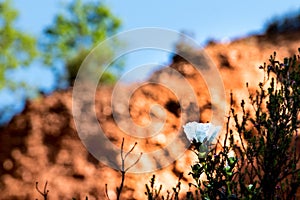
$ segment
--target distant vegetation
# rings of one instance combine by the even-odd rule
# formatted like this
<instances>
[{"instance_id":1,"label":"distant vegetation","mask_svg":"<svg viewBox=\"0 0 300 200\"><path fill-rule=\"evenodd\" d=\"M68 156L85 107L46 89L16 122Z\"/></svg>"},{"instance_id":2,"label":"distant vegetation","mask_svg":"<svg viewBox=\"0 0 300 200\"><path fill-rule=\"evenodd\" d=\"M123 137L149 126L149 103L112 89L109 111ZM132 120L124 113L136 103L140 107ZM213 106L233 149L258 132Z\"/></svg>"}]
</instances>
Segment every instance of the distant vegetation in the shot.
<instances>
[{"instance_id":1,"label":"distant vegetation","mask_svg":"<svg viewBox=\"0 0 300 200\"><path fill-rule=\"evenodd\" d=\"M108 7L99 1L87 1L77 0L71 1L55 16L52 24L45 27L41 37L37 37L21 30L15 26L19 13L13 6L12 0L5 0L0 3L0 89L6 87L15 88L22 85L14 85L14 80L8 80L5 75L7 70L21 67L30 66L35 60L42 60L41 65L45 65L51 68L55 68L55 65L64 64L66 71L66 75L59 78L66 78L71 85L75 78L82 61L92 48L105 39L115 33L121 25L121 21L113 15ZM102 80L106 82L113 82L115 77L112 71L105 73ZM109 55L113 57L113 50L108 48ZM99 61L99 67L101 67L101 61ZM21 83L25 85L26 83Z\"/></svg>"},{"instance_id":2,"label":"distant vegetation","mask_svg":"<svg viewBox=\"0 0 300 200\"><path fill-rule=\"evenodd\" d=\"M13 85L12 80L5 80L5 74L7 70L15 68L22 66L27 66L31 64L38 54L36 44L36 38L16 28L15 23L18 17L18 11L13 8L9 0L5 0L4 2L0 2L0 89L8 85L12 87Z\"/></svg>"},{"instance_id":3,"label":"distant vegetation","mask_svg":"<svg viewBox=\"0 0 300 200\"><path fill-rule=\"evenodd\" d=\"M92 49L94 47L99 43L115 33L118 29L120 27L121 21L111 13L109 8L99 1L93 2L83 2L80 0L75 0L66 6L64 12L60 13L55 16L53 24L45 28L43 39L40 44L45 60L48 65L51 65L60 60L65 63L66 68L68 72L68 79L70 84L72 84L76 77L79 67L84 59ZM106 72L102 81L110 83L115 81L115 76L110 72ZM113 50L108 47L107 48L106 56L113 56ZM98 67L101 67L101 60L99 59Z\"/></svg>"},{"instance_id":4,"label":"distant vegetation","mask_svg":"<svg viewBox=\"0 0 300 200\"><path fill-rule=\"evenodd\" d=\"M291 31L300 30L300 7L296 12L288 13L278 17L275 17L268 22L267 22L265 30L266 35L267 34L271 34L282 33Z\"/></svg>"},{"instance_id":5,"label":"distant vegetation","mask_svg":"<svg viewBox=\"0 0 300 200\"><path fill-rule=\"evenodd\" d=\"M43 31L40 36L33 35L25 32L16 26L16 24L19 14L18 10L14 8L13 0L4 0L0 2L0 93L4 96L10 96L10 99L19 99L19 103L28 99L37 97L42 93L48 93L72 85L83 60L93 48L99 43L115 33L121 25L120 19L113 15L108 7L99 0L95 1L87 1L77 0L69 1L55 16L52 24L48 25L46 23ZM20 80L7 76L15 72L26 71L31 65L50 73L38 74L40 76L53 76L51 77L43 77L43 80L50 80L54 79L53 83L49 83L49 88L46 92L38 85L29 83L29 78L24 77ZM24 107L25 103L18 106L16 102L10 103L4 102L0 102L0 125L10 120L10 118ZM103 74L100 81L110 84L115 82L117 76L123 65L119 63L113 63ZM114 50L108 46L104 56L109 58L114 55ZM103 67L100 57L97 67ZM32 80L37 74L29 74Z\"/></svg>"}]
</instances>

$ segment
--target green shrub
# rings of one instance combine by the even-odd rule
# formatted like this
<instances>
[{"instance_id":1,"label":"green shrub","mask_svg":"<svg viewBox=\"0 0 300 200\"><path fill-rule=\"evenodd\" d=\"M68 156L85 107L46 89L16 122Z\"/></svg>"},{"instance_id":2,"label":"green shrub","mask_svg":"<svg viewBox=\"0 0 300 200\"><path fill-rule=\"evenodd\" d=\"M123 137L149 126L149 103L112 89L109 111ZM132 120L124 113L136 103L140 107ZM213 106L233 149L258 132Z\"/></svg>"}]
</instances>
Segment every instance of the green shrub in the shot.
<instances>
[{"instance_id":1,"label":"green shrub","mask_svg":"<svg viewBox=\"0 0 300 200\"><path fill-rule=\"evenodd\" d=\"M249 100L253 110L246 110L246 101L243 99L239 107L242 111L242 115L239 119L232 95L231 96L231 107L227 123L227 128L224 143L219 143L203 157L199 149L203 144L194 143L194 149L198 156L198 162L192 166L192 175L201 194L201 199L296 199L296 193L300 183L299 152L299 143L298 139L300 100L300 57L296 55L290 58L285 58L283 62L279 62L276 58L276 53L270 57L268 65L260 66L265 75L263 81L259 83L259 89L253 94L249 92ZM205 174L207 178L204 180L199 179L201 174ZM229 155L230 150L234 152L234 156ZM235 126L230 128L232 119Z\"/></svg>"},{"instance_id":2,"label":"green shrub","mask_svg":"<svg viewBox=\"0 0 300 200\"><path fill-rule=\"evenodd\" d=\"M185 199L267 199L296 199L296 194L300 184L300 176L299 159L300 145L298 139L300 102L300 56L296 55L290 58L285 58L282 63L276 59L276 53L269 58L269 63L259 67L264 73L264 80L258 84L258 89L253 93L249 92L249 104L252 109L246 110L247 101L242 100L240 106L234 105L234 99L231 93L231 98L229 114L227 118L227 122L225 137L211 148L207 139L198 141L196 135L192 143L192 149L196 154L198 159L196 163L192 165L190 174L195 181L189 185L194 186L194 192L190 191L186 193ZM152 198L154 193L158 197L160 189L151 191L148 186L146 194L149 199L166 199L164 198ZM242 111L240 117L237 113L237 108ZM152 179L151 186L154 186Z\"/></svg>"}]
</instances>

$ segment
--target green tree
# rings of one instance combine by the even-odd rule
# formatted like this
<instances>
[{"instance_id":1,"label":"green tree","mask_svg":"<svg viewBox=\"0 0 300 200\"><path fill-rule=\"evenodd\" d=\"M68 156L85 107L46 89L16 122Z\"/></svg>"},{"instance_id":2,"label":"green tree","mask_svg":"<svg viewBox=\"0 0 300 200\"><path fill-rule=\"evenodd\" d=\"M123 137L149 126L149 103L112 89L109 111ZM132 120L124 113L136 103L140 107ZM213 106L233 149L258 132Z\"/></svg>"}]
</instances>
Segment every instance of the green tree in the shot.
<instances>
[{"instance_id":1,"label":"green tree","mask_svg":"<svg viewBox=\"0 0 300 200\"><path fill-rule=\"evenodd\" d=\"M19 30L15 26L15 22L18 16L18 11L13 8L10 0L5 0L2 2L0 2L0 89L6 86L14 84L11 80L6 80L5 73L8 69L15 68L22 66L28 66L33 60L37 55L36 42L35 38Z\"/></svg>"},{"instance_id":2,"label":"green tree","mask_svg":"<svg viewBox=\"0 0 300 200\"><path fill-rule=\"evenodd\" d=\"M107 6L99 2L90 2L84 3L80 0L75 0L66 6L66 12L61 13L56 16L53 24L45 29L43 41L41 44L42 50L44 53L45 62L49 65L53 65L58 60L62 61L65 65L68 72L68 81L72 84L75 79L81 63L90 51L98 42L102 41L112 34L114 34L121 24L120 20L112 14ZM103 81L114 82L114 75L110 72L105 72ZM113 56L113 50L108 47L107 51L109 52L108 56ZM101 63L99 63L100 67Z\"/></svg>"}]
</instances>

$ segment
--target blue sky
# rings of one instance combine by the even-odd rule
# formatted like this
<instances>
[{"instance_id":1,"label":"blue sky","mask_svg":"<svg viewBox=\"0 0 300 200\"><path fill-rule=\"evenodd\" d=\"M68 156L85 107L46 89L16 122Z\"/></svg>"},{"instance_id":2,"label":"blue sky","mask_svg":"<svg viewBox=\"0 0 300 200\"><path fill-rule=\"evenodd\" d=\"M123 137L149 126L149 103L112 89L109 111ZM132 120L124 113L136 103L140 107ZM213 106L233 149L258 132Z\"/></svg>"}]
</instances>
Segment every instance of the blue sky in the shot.
<instances>
[{"instance_id":1,"label":"blue sky","mask_svg":"<svg viewBox=\"0 0 300 200\"><path fill-rule=\"evenodd\" d=\"M220 41L227 41L238 37L242 37L253 33L257 33L261 31L265 23L273 17L300 8L299 0L278 1L270 0L257 1L259 0L246 1L230 0L225 1L213 0L205 1L193 0L187 1L153 0L149 1L133 0L124 1L114 0L101 1L110 7L112 12L122 20L123 24L120 31L124 31L136 28L145 27L158 27L172 29L178 31L187 31L193 33L194 38L202 45L210 38L216 39ZM71 0L45 0L41 1L35 0L27 0L25 1L15 1L15 5L20 11L20 15L18 25L23 30L31 33L37 35L41 33L44 27L52 23L53 17L57 12L62 11L62 6ZM148 52L143 56L131 56L128 60L127 64L131 66L147 62L147 59L156 60L159 62L168 62L168 55L159 53L152 52L150 57Z\"/></svg>"},{"instance_id":2,"label":"blue sky","mask_svg":"<svg viewBox=\"0 0 300 200\"><path fill-rule=\"evenodd\" d=\"M215 0L203 1L197 0L183 1L175 0L171 1L167 0L153 0L149 1L135 0L129 0L125 1L117 0L108 0L103 2L110 7L112 12L117 16L122 19L122 26L120 31L126 31L134 28L147 27L158 27L171 29L179 31L187 31L193 34L194 39L201 45L210 38L216 39L220 41L227 41L232 39L246 36L255 33L260 33L266 22L273 17L290 11L294 11L300 8L299 0L278 1L270 0L264 0L260 1L256 0L248 1L229 0L225 1ZM70 0L26 0L20 1L14 0L13 3L20 13L17 24L17 27L24 31L39 37L44 27L51 24L54 16L57 12L62 11L62 5ZM40 88L47 93L51 92L55 84L55 79L53 73L49 70L35 65L28 69L21 69L9 75L14 79L22 79L28 82L31 81L31 86ZM168 63L169 55L165 53L144 51L128 56L126 66L128 69L141 64L157 62L158 63ZM1 99L0 104L0 111L2 105L15 105L10 109L20 113L24 105L23 101L25 97L22 91L15 94L9 94L5 90L0 92ZM41 74L48 74L47 78L41 78Z\"/></svg>"},{"instance_id":3,"label":"blue sky","mask_svg":"<svg viewBox=\"0 0 300 200\"><path fill-rule=\"evenodd\" d=\"M259 0L245 1L232 0L224 1L215 0L203 1L195 0L185 1L153 0L149 1L133 0L124 1L114 0L101 1L110 6L112 13L122 19L123 24L120 31L124 31L136 28L145 27L158 27L172 29L178 31L184 31L191 32L200 45L203 45L207 40L212 38L221 41L227 41L239 37L243 37L252 33L259 33L263 28L265 23L273 17L289 11L299 9L300 5L299 0L279 1L269 0L257 1ZM33 34L38 35L41 33L44 27L52 23L54 14L63 10L62 6L71 0L45 0L41 1L35 0L27 0L25 1L15 1L15 5L20 11L20 17L17 25L24 30ZM128 68L148 62L156 61L160 63L167 63L169 59L168 54L159 52L144 52L144 56L140 56L142 52L136 55L126 56Z\"/></svg>"},{"instance_id":4,"label":"blue sky","mask_svg":"<svg viewBox=\"0 0 300 200\"><path fill-rule=\"evenodd\" d=\"M296 0L281 1L267 0L260 1L256 0L250 1L241 1L235 0L221 1L217 0L203 1L196 0L184 1L175 0L171 1L167 0L163 1L159 0L144 1L138 0L119 1L117 0L103 1L110 7L113 13L122 19L123 23L121 31L141 27L157 27L168 28L176 30L187 30L193 32L200 43L210 37L219 39L237 37L243 36L254 31L259 31L263 27L264 23L272 17L287 12L291 10L295 10L300 7L300 2ZM14 4L20 11L20 16L18 24L23 30L38 35L46 25L51 23L55 13L60 10L64 2L68 2L70 0L45 0L41 1L35 0L28 0L24 1L15 1Z\"/></svg>"}]
</instances>

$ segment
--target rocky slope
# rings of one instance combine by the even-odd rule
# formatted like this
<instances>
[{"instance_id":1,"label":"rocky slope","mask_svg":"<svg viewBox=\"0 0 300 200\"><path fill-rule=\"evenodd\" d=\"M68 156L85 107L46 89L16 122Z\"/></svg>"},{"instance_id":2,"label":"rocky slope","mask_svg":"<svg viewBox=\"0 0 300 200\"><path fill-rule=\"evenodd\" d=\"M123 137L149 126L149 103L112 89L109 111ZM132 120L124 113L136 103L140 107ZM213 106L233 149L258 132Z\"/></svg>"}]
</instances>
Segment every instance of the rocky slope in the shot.
<instances>
[{"instance_id":1,"label":"rocky slope","mask_svg":"<svg viewBox=\"0 0 300 200\"><path fill-rule=\"evenodd\" d=\"M104 165L92 156L85 148L78 136L72 114L72 88L66 91L59 91L52 94L27 103L26 109L12 120L7 126L0 129L0 199L43 199L34 187L38 180L41 189L48 180L49 199L84 199L86 195L91 199L105 199L105 184L108 184L108 193L111 199L115 199L115 189L122 179L119 172ZM211 98L207 87L201 75L194 70L193 66L181 59L175 59L170 66L155 73L150 79L154 82L161 80L174 80L177 93L161 84L151 84L143 85L133 92L130 101L130 113L134 123L145 127L151 122L160 127L161 123L165 121L162 128L157 135L145 139L132 137L124 133L115 122L112 113L117 113L125 107L120 104L114 108L110 106L113 88L109 87L102 87L96 94L96 112L99 122L108 138L120 148L122 138L125 138L125 149L129 149L132 144L139 142L133 152L150 152L166 147L178 134L182 134L182 118L188 121L194 119L204 122L210 121L212 114ZM227 101L231 90L233 91L237 99L247 96L246 81L252 87L256 86L263 76L257 67L265 62L275 50L279 59L295 54L300 46L300 32L292 32L278 35L266 36L252 36L227 43L210 44L204 49L218 68L222 77ZM163 184L165 192L175 186L180 173L184 172L182 190L186 190L191 179L188 173L194 158L193 152L187 150L182 156L171 165L153 172L137 174L129 173L126 177L123 199L145 199L145 187L154 172L157 178L157 184ZM198 107L189 103L189 94L182 85L179 77L170 69L176 69L192 87L197 100ZM137 166L157 165L154 160L142 159ZM156 131L155 126L150 126L145 134ZM187 111L188 115L183 115L180 109ZM126 122L127 119L121 118L117 122ZM200 107L200 115L194 115L198 112ZM181 96L178 100L178 92ZM156 107L152 105L161 105Z\"/></svg>"}]
</instances>

